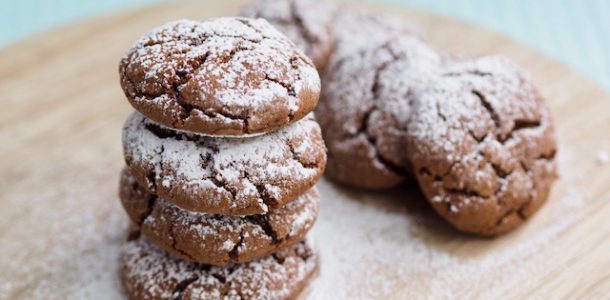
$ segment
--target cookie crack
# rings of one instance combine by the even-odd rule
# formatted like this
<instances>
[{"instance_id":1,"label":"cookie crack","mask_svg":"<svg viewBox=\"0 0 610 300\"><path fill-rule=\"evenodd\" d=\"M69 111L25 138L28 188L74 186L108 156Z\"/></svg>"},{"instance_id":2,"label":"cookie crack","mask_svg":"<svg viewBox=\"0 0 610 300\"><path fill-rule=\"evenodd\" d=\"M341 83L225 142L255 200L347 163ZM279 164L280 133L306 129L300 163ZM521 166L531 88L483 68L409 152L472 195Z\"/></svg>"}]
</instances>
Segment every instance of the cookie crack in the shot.
<instances>
[{"instance_id":1,"label":"cookie crack","mask_svg":"<svg viewBox=\"0 0 610 300\"><path fill-rule=\"evenodd\" d=\"M495 227L499 227L504 221L506 219L512 215L516 216L517 217L523 221L527 220L528 217L524 214L523 210L533 201L531 194L530 193L529 199L523 203L517 208L515 208L511 209L502 215L497 221L494 226ZM534 190L536 190L536 187L534 187ZM535 186L535 181L534 184Z\"/></svg>"},{"instance_id":2,"label":"cookie crack","mask_svg":"<svg viewBox=\"0 0 610 300\"><path fill-rule=\"evenodd\" d=\"M469 128L467 131L472 138L479 144L483 142L487 137L488 135L487 133L481 137L477 137L473 130Z\"/></svg>"},{"instance_id":3,"label":"cookie crack","mask_svg":"<svg viewBox=\"0 0 610 300\"><path fill-rule=\"evenodd\" d=\"M296 1L291 1L289 5L289 9L291 18L293 19L293 23L296 27L300 35L306 40L307 44L317 43L318 39L310 32L305 24L304 20L300 14L299 15L299 10L296 6Z\"/></svg>"},{"instance_id":4,"label":"cookie crack","mask_svg":"<svg viewBox=\"0 0 610 300\"><path fill-rule=\"evenodd\" d=\"M157 201L158 197L151 195L148 196L146 211L141 214L138 219L138 225L141 225L149 218L157 204Z\"/></svg>"},{"instance_id":5,"label":"cookie crack","mask_svg":"<svg viewBox=\"0 0 610 300\"><path fill-rule=\"evenodd\" d=\"M538 160L546 160L550 161L554 159L556 155L557 151L557 149L553 149L548 153L542 153L538 155L535 159Z\"/></svg>"},{"instance_id":6,"label":"cookie crack","mask_svg":"<svg viewBox=\"0 0 610 300\"><path fill-rule=\"evenodd\" d=\"M247 220L257 225L262 229L264 233L272 239L272 244L277 244L284 240L284 239L279 237L277 233L273 228L269 219L267 215L252 215L254 216L250 216L246 217Z\"/></svg>"},{"instance_id":7,"label":"cookie crack","mask_svg":"<svg viewBox=\"0 0 610 300\"><path fill-rule=\"evenodd\" d=\"M462 188L464 189L452 188L445 188L446 193L454 195L461 195L467 197L474 197L486 199L490 197L485 197L480 194L479 192L473 190Z\"/></svg>"},{"instance_id":8,"label":"cookie crack","mask_svg":"<svg viewBox=\"0 0 610 300\"><path fill-rule=\"evenodd\" d=\"M498 141L504 144L507 141L513 138L515 133L521 130L523 130L539 128L543 124L538 120L516 119L510 133L503 139Z\"/></svg>"},{"instance_id":9,"label":"cookie crack","mask_svg":"<svg viewBox=\"0 0 610 300\"><path fill-rule=\"evenodd\" d=\"M185 290L192 284L199 279L199 275L195 275L192 277L184 280L179 283L176 286L172 292L172 296L174 300L179 300L183 299Z\"/></svg>"},{"instance_id":10,"label":"cookie crack","mask_svg":"<svg viewBox=\"0 0 610 300\"><path fill-rule=\"evenodd\" d=\"M316 162L311 162L303 161L299 154L295 149L292 143L288 143L289 150L291 153L291 159L295 161L300 164L303 168L308 169L317 169L320 165Z\"/></svg>"},{"instance_id":11,"label":"cookie crack","mask_svg":"<svg viewBox=\"0 0 610 300\"><path fill-rule=\"evenodd\" d=\"M481 104L484 108L489 114L498 132L497 134L500 134L500 130L501 126L500 122L500 118L490 102L487 99L480 91L474 89L470 92L478 98Z\"/></svg>"},{"instance_id":12,"label":"cookie crack","mask_svg":"<svg viewBox=\"0 0 610 300\"><path fill-rule=\"evenodd\" d=\"M270 208L278 206L278 201L274 199L267 193L267 189L264 184L262 184L258 183L253 180L252 181L251 175L248 171L244 171L244 178L253 185L254 185L256 189L258 194L258 198L264 203L264 205Z\"/></svg>"},{"instance_id":13,"label":"cookie crack","mask_svg":"<svg viewBox=\"0 0 610 300\"><path fill-rule=\"evenodd\" d=\"M288 95L292 97L296 97L296 93L293 85L292 84L288 84L277 79L271 77L267 74L265 74L265 80L275 83L283 87L287 91Z\"/></svg>"},{"instance_id":14,"label":"cookie crack","mask_svg":"<svg viewBox=\"0 0 610 300\"><path fill-rule=\"evenodd\" d=\"M218 188L227 191L231 196L233 201L237 201L238 199L238 191L235 189L230 187L227 183L225 179L216 172L213 172L212 176L202 178L203 180L208 179ZM208 156L211 158L212 156L213 155Z\"/></svg>"},{"instance_id":15,"label":"cookie crack","mask_svg":"<svg viewBox=\"0 0 610 300\"><path fill-rule=\"evenodd\" d=\"M371 106L363 115L359 128L354 135L348 135L348 137L354 137L362 135L374 151L374 159L382 165L389 171L399 176L406 176L407 172L406 168L393 163L381 155L377 146L377 139L369 134L368 129L368 125L371 116L374 112L380 110L376 104L381 96L380 93L381 88L380 85L381 80L380 79L381 73L391 64L399 59L391 50L387 43L381 46L381 49L386 49L390 54L392 58L389 60L384 62L376 68L371 87L372 99L373 104Z\"/></svg>"},{"instance_id":16,"label":"cookie crack","mask_svg":"<svg viewBox=\"0 0 610 300\"><path fill-rule=\"evenodd\" d=\"M493 76L493 74L489 72L484 72L477 70L467 70L469 71L461 72L450 72L444 73L440 76L447 77L459 77L464 75L465 74L472 75L480 77L484 77Z\"/></svg>"},{"instance_id":17,"label":"cookie crack","mask_svg":"<svg viewBox=\"0 0 610 300\"><path fill-rule=\"evenodd\" d=\"M231 260L236 261L239 259L239 249L242 245L244 241L245 237L244 232L244 228L242 227L239 234L240 238L239 240L233 247L230 251L229 254L229 258L230 256Z\"/></svg>"},{"instance_id":18,"label":"cookie crack","mask_svg":"<svg viewBox=\"0 0 610 300\"><path fill-rule=\"evenodd\" d=\"M494 171L498 177L504 179L512 173L511 171L506 171L499 165L494 163L490 163L491 166Z\"/></svg>"},{"instance_id":19,"label":"cookie crack","mask_svg":"<svg viewBox=\"0 0 610 300\"><path fill-rule=\"evenodd\" d=\"M441 109L440 102L436 102L436 111L437 115L443 122L447 122L447 118L441 111Z\"/></svg>"},{"instance_id":20,"label":"cookie crack","mask_svg":"<svg viewBox=\"0 0 610 300\"><path fill-rule=\"evenodd\" d=\"M285 261L285 258L280 256L276 253L272 253L274 254L271 254L271 258L275 260L278 264L283 265Z\"/></svg>"},{"instance_id":21,"label":"cookie crack","mask_svg":"<svg viewBox=\"0 0 610 300\"><path fill-rule=\"evenodd\" d=\"M179 253L184 257L185 257L189 260L193 261L197 261L195 258L188 253L183 250L178 244L175 237L176 235L175 228L177 224L175 223L177 222L168 222L168 231L171 244L170 247Z\"/></svg>"}]
</instances>

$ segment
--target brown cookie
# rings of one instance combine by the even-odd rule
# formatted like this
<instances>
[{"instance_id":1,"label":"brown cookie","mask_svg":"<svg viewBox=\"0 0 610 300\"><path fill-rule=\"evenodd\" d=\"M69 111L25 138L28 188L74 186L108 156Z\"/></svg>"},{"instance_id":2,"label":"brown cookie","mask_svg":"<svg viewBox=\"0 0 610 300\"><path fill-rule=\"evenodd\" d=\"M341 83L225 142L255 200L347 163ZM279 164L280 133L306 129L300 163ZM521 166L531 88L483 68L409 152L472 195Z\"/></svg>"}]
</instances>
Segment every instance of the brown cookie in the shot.
<instances>
[{"instance_id":1,"label":"brown cookie","mask_svg":"<svg viewBox=\"0 0 610 300\"><path fill-rule=\"evenodd\" d=\"M121 252L121 274L129 299L184 299L266 299L270 300L291 299L296 299L304 288L313 277L318 267L318 255L306 241L298 243L290 247L277 252L268 257L247 263L222 267L199 264L177 259L162 251L136 232L131 236L131 240L124 245Z\"/></svg>"},{"instance_id":2,"label":"brown cookie","mask_svg":"<svg viewBox=\"0 0 610 300\"><path fill-rule=\"evenodd\" d=\"M268 134L245 138L226 138L205 136L171 130L135 112L128 118L123 131L123 145L125 159L131 173L137 181L152 193L189 211L228 215L248 215L265 213L271 209L280 208L314 186L323 172L326 164L325 148L318 125L312 116Z\"/></svg>"},{"instance_id":3,"label":"brown cookie","mask_svg":"<svg viewBox=\"0 0 610 300\"><path fill-rule=\"evenodd\" d=\"M300 119L313 110L318 100L320 89L320 80L313 63L287 38L276 30L266 20L243 18L219 18L201 22L184 20L167 23L140 38L121 60L119 69L122 88L133 107L148 117L168 127L210 135L242 135L263 133L277 129Z\"/></svg>"},{"instance_id":4,"label":"brown cookie","mask_svg":"<svg viewBox=\"0 0 610 300\"><path fill-rule=\"evenodd\" d=\"M133 222L138 225L142 233L155 244L176 257L204 264L221 265L232 263L243 263L266 256L280 249L286 248L302 240L316 221L318 210L318 194L314 187L295 200L280 208L272 210L266 214L241 217L198 213L187 211L148 192L124 169L122 173L120 185L120 198L125 209Z\"/></svg>"},{"instance_id":5,"label":"brown cookie","mask_svg":"<svg viewBox=\"0 0 610 300\"><path fill-rule=\"evenodd\" d=\"M375 13L368 11L352 9L348 7L342 7L337 10L332 22L334 50L330 60L340 60L355 53L376 48L399 36L407 34L413 36L413 31L407 23L402 19L389 14Z\"/></svg>"},{"instance_id":6,"label":"brown cookie","mask_svg":"<svg viewBox=\"0 0 610 300\"><path fill-rule=\"evenodd\" d=\"M544 202L556 177L556 165L554 159L556 148L552 121L543 99L528 76L505 58L497 57L485 57L452 63L437 80L432 81L414 97L415 101L411 107L411 117L407 130L408 151L414 172L424 193L435 209L458 229L482 235L496 235L509 231L532 215Z\"/></svg>"},{"instance_id":7,"label":"brown cookie","mask_svg":"<svg viewBox=\"0 0 610 300\"><path fill-rule=\"evenodd\" d=\"M410 104L413 100L413 89L438 73L440 62L439 56L423 42L413 35L402 34L396 35L384 42L357 52L343 52L344 57L335 54L323 77L324 87L316 115L319 121L328 150L328 165L326 174L333 179L352 186L371 189L381 189L396 186L405 180L410 170L406 153L406 125L410 116Z\"/></svg>"},{"instance_id":8,"label":"brown cookie","mask_svg":"<svg viewBox=\"0 0 610 300\"><path fill-rule=\"evenodd\" d=\"M323 69L327 62L333 50L333 43L331 22L335 12L335 7L325 1L311 0L255 0L239 14L246 17L260 18L264 18L289 38L307 54L311 58L318 69Z\"/></svg>"}]
</instances>

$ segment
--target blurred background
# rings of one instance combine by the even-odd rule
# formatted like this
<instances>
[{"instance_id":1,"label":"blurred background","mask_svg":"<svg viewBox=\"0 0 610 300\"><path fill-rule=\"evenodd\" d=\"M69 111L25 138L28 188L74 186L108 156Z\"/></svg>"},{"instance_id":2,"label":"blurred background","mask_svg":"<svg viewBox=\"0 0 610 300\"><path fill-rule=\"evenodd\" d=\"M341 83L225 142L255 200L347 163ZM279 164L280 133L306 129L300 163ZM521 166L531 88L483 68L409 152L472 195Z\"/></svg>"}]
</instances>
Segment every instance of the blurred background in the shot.
<instances>
[{"instance_id":1,"label":"blurred background","mask_svg":"<svg viewBox=\"0 0 610 300\"><path fill-rule=\"evenodd\" d=\"M389 3L410 6L461 19L510 36L572 67L595 81L610 92L610 8L610 1L606 0L469 0L369 0L376 2ZM18 0L0 0L1 5L0 16L0 48L6 47L32 35L61 26L68 26L73 22L105 14L113 13L146 5L153 5L165 0Z\"/></svg>"}]
</instances>

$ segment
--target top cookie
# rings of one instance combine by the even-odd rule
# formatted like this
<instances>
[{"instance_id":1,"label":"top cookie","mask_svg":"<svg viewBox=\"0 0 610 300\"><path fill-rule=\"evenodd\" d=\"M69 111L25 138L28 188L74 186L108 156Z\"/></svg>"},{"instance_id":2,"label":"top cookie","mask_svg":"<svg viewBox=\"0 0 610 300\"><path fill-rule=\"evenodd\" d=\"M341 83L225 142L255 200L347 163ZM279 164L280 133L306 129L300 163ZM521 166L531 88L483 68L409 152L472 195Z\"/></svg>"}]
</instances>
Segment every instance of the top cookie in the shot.
<instances>
[{"instance_id":1,"label":"top cookie","mask_svg":"<svg viewBox=\"0 0 610 300\"><path fill-rule=\"evenodd\" d=\"M266 19L281 32L285 34L311 58L319 69L323 69L327 62L333 50L333 42L331 24L335 11L335 7L325 1L311 0L257 0L240 12L242 16Z\"/></svg>"},{"instance_id":2,"label":"top cookie","mask_svg":"<svg viewBox=\"0 0 610 300\"><path fill-rule=\"evenodd\" d=\"M320 79L312 62L287 38L276 30L266 20L243 18L219 18L201 22L184 20L167 23L139 39L132 48L128 50L122 59L119 68L122 88L134 108L153 120L172 128L210 135L243 135L263 133L279 128L300 119L313 110L318 100L320 89Z\"/></svg>"}]
</instances>

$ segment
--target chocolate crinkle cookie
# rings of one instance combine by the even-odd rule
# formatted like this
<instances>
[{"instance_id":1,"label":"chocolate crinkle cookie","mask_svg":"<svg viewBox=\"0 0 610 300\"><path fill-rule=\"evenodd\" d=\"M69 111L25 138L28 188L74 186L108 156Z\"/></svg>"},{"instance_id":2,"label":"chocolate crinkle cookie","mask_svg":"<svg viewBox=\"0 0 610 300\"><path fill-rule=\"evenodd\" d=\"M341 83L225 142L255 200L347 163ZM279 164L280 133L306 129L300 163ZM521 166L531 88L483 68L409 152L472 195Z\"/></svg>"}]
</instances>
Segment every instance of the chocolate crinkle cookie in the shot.
<instances>
[{"instance_id":1,"label":"chocolate crinkle cookie","mask_svg":"<svg viewBox=\"0 0 610 300\"><path fill-rule=\"evenodd\" d=\"M531 216L546 200L557 174L555 159L556 145L552 121L543 98L527 75L507 59L496 56L469 58L442 57L407 30L395 25L385 26L383 22L362 22L359 26L352 12L339 15L343 29L335 27L336 50L322 76L324 88L316 111L328 149L328 177L345 184L366 189L384 189L396 186L414 177L432 206L446 219L460 230L481 235L495 235L507 232ZM356 43L348 37L350 31L382 32L368 43ZM390 28L383 32L380 27Z\"/></svg>"},{"instance_id":2,"label":"chocolate crinkle cookie","mask_svg":"<svg viewBox=\"0 0 610 300\"><path fill-rule=\"evenodd\" d=\"M263 19L235 18L217 18L201 22L197 21L183 20L168 23L143 36L125 54L120 63L119 70L122 88L133 107L148 117L170 128L210 135L245 135L258 134L275 130L302 118L314 109L320 93L320 79L313 63L297 46Z\"/></svg>"},{"instance_id":3,"label":"chocolate crinkle cookie","mask_svg":"<svg viewBox=\"0 0 610 300\"><path fill-rule=\"evenodd\" d=\"M242 264L221 267L199 264L174 258L154 245L135 230L131 235L130 240L122 247L120 271L127 293L131 299L179 299L183 300L208 299L252 299L283 300L296 299L315 273L318 267L318 256L306 240L261 259Z\"/></svg>"},{"instance_id":4,"label":"chocolate crinkle cookie","mask_svg":"<svg viewBox=\"0 0 610 300\"><path fill-rule=\"evenodd\" d=\"M256 0L239 12L239 14L246 17L259 18L264 18L289 38L308 55L319 69L323 69L327 62L333 50L333 39L331 23L335 12L336 7L326 1L312 0Z\"/></svg>"},{"instance_id":5,"label":"chocolate crinkle cookie","mask_svg":"<svg viewBox=\"0 0 610 300\"><path fill-rule=\"evenodd\" d=\"M390 39L376 47L342 56L335 56L324 77L325 86L316 113L328 150L327 174L332 178L341 182L360 187L374 189L381 189L395 186L403 182L411 171L406 157L406 126L409 120L414 93L414 89L436 74L440 64L440 57L418 38L410 35L404 35L398 39Z\"/></svg>"},{"instance_id":6,"label":"chocolate crinkle cookie","mask_svg":"<svg viewBox=\"0 0 610 300\"><path fill-rule=\"evenodd\" d=\"M412 168L424 193L436 210L456 227L464 231L485 235L497 235L510 230L532 215L547 199L551 185L558 175L554 158L557 149L551 117L542 97L527 75L504 57L483 57L453 63L443 70L442 74L417 93L407 128L407 147Z\"/></svg>"},{"instance_id":7,"label":"chocolate crinkle cookie","mask_svg":"<svg viewBox=\"0 0 610 300\"><path fill-rule=\"evenodd\" d=\"M326 163L326 150L321 134L319 126L311 115L297 122L265 135L243 138L213 137L172 130L143 116L135 111L128 119L123 130L123 145L125 161L130 172L139 183L150 192L187 210L198 212L232 215L248 215L266 213L271 209L280 208L314 186L323 173Z\"/></svg>"},{"instance_id":8,"label":"chocolate crinkle cookie","mask_svg":"<svg viewBox=\"0 0 610 300\"><path fill-rule=\"evenodd\" d=\"M248 262L269 255L273 252L289 247L303 239L316 221L318 210L318 193L314 187L283 207L275 209L265 214L239 217L191 212L180 208L170 202L149 193L124 169L121 177L119 194L123 206L133 222L147 238L172 255L176 257L199 263L217 265Z\"/></svg>"}]
</instances>

